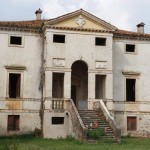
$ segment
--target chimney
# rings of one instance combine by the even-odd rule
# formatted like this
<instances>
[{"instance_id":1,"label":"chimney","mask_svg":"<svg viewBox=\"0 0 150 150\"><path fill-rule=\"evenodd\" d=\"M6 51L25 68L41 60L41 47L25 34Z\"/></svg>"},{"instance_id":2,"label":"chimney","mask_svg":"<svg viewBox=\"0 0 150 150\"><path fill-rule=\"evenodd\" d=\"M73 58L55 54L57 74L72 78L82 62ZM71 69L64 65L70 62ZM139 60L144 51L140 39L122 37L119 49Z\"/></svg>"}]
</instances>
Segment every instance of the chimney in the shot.
<instances>
[{"instance_id":1,"label":"chimney","mask_svg":"<svg viewBox=\"0 0 150 150\"><path fill-rule=\"evenodd\" d=\"M142 21L141 23L137 25L137 32L143 34L144 34L144 25L145 25Z\"/></svg>"},{"instance_id":2,"label":"chimney","mask_svg":"<svg viewBox=\"0 0 150 150\"><path fill-rule=\"evenodd\" d=\"M36 20L41 20L41 17L42 11L39 7L38 11L37 9L35 13L36 15Z\"/></svg>"}]
</instances>

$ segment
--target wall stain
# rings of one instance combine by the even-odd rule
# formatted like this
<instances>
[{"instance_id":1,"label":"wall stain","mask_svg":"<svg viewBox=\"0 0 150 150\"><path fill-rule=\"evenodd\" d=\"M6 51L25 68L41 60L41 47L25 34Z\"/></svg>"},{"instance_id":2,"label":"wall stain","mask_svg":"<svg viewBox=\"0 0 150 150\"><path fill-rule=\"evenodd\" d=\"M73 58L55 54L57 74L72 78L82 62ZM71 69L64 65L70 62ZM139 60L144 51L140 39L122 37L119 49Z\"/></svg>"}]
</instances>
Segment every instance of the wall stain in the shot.
<instances>
[{"instance_id":1,"label":"wall stain","mask_svg":"<svg viewBox=\"0 0 150 150\"><path fill-rule=\"evenodd\" d=\"M22 101L21 101L18 99L8 99L6 102L6 107L10 110L18 110L22 109Z\"/></svg>"}]
</instances>

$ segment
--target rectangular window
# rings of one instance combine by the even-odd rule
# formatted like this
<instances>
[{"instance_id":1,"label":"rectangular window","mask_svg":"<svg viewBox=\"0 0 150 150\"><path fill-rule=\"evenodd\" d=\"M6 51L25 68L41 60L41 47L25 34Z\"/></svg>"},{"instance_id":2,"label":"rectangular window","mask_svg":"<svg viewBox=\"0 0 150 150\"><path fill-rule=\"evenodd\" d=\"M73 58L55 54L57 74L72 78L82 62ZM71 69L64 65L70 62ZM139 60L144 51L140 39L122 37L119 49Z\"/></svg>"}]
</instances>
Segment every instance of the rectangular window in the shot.
<instances>
[{"instance_id":1,"label":"rectangular window","mask_svg":"<svg viewBox=\"0 0 150 150\"><path fill-rule=\"evenodd\" d=\"M64 124L64 117L52 117L52 124Z\"/></svg>"},{"instance_id":2,"label":"rectangular window","mask_svg":"<svg viewBox=\"0 0 150 150\"><path fill-rule=\"evenodd\" d=\"M137 129L137 118L135 117L127 117L127 131L136 131Z\"/></svg>"},{"instance_id":3,"label":"rectangular window","mask_svg":"<svg viewBox=\"0 0 150 150\"><path fill-rule=\"evenodd\" d=\"M20 36L10 36L10 45L22 45L22 37Z\"/></svg>"},{"instance_id":4,"label":"rectangular window","mask_svg":"<svg viewBox=\"0 0 150 150\"><path fill-rule=\"evenodd\" d=\"M7 128L8 131L15 131L19 130L19 128L20 116L18 115L8 115L8 119Z\"/></svg>"},{"instance_id":5,"label":"rectangular window","mask_svg":"<svg viewBox=\"0 0 150 150\"><path fill-rule=\"evenodd\" d=\"M126 100L129 101L135 101L135 96L136 92L135 94L136 86L135 88L136 83L136 79L128 79L130 78L126 79Z\"/></svg>"},{"instance_id":6,"label":"rectangular window","mask_svg":"<svg viewBox=\"0 0 150 150\"><path fill-rule=\"evenodd\" d=\"M21 78L21 74L9 73L9 98L19 98L20 96L20 92Z\"/></svg>"},{"instance_id":7,"label":"rectangular window","mask_svg":"<svg viewBox=\"0 0 150 150\"><path fill-rule=\"evenodd\" d=\"M57 98L63 98L64 90L64 73L53 73L52 86L52 97Z\"/></svg>"},{"instance_id":8,"label":"rectangular window","mask_svg":"<svg viewBox=\"0 0 150 150\"><path fill-rule=\"evenodd\" d=\"M106 38L102 38L96 37L95 40L95 45L98 46L106 46Z\"/></svg>"},{"instance_id":9,"label":"rectangular window","mask_svg":"<svg viewBox=\"0 0 150 150\"><path fill-rule=\"evenodd\" d=\"M58 43L65 43L65 35L61 35L55 34L53 36L53 42Z\"/></svg>"},{"instance_id":10,"label":"rectangular window","mask_svg":"<svg viewBox=\"0 0 150 150\"><path fill-rule=\"evenodd\" d=\"M135 52L135 45L133 44L126 44L126 52Z\"/></svg>"},{"instance_id":11,"label":"rectangular window","mask_svg":"<svg viewBox=\"0 0 150 150\"><path fill-rule=\"evenodd\" d=\"M106 75L96 75L95 84L95 99L105 99L105 87Z\"/></svg>"}]
</instances>

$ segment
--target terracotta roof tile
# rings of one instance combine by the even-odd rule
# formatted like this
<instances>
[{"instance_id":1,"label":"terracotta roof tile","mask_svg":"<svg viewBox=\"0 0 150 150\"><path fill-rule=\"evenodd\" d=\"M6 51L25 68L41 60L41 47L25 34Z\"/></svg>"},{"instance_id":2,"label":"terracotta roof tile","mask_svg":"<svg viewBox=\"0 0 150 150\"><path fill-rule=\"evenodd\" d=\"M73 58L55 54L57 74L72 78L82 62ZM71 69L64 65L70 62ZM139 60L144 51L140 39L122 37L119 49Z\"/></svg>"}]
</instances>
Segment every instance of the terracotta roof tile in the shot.
<instances>
[{"instance_id":1,"label":"terracotta roof tile","mask_svg":"<svg viewBox=\"0 0 150 150\"><path fill-rule=\"evenodd\" d=\"M125 35L132 36L145 37L150 37L150 34L143 34L136 32L124 30L116 29L118 30L114 31L114 34L119 35Z\"/></svg>"},{"instance_id":2,"label":"terracotta roof tile","mask_svg":"<svg viewBox=\"0 0 150 150\"><path fill-rule=\"evenodd\" d=\"M48 20L30 20L28 21L0 21L0 27L10 27L25 28L30 28L39 29L42 25L43 23L47 21Z\"/></svg>"}]
</instances>

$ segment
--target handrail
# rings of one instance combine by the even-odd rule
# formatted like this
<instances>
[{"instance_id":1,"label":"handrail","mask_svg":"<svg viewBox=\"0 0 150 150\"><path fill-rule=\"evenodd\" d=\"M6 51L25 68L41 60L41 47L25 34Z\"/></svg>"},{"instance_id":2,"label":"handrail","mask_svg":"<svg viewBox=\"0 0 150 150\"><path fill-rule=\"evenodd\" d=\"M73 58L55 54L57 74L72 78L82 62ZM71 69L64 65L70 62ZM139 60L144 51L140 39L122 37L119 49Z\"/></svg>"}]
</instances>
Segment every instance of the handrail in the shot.
<instances>
[{"instance_id":1,"label":"handrail","mask_svg":"<svg viewBox=\"0 0 150 150\"><path fill-rule=\"evenodd\" d=\"M121 130L120 129L116 124L114 119L109 112L104 103L102 100L98 100L100 101L94 102L94 108L95 110L99 110L100 109L103 113L104 117L105 115L106 120L109 124L114 133L115 134L118 141L119 142L120 142L121 136Z\"/></svg>"},{"instance_id":2,"label":"handrail","mask_svg":"<svg viewBox=\"0 0 150 150\"><path fill-rule=\"evenodd\" d=\"M72 105L78 119L83 129L85 129L85 127L81 118L75 105L72 99L70 99L70 101Z\"/></svg>"},{"instance_id":3,"label":"handrail","mask_svg":"<svg viewBox=\"0 0 150 150\"><path fill-rule=\"evenodd\" d=\"M76 107L72 99L70 99L67 101L71 103L68 104L70 104L68 108L67 106L67 109L70 113L72 121L72 126L73 124L74 131L76 138L81 140L85 140L86 136L86 129L80 116L77 109L76 108Z\"/></svg>"}]
</instances>

